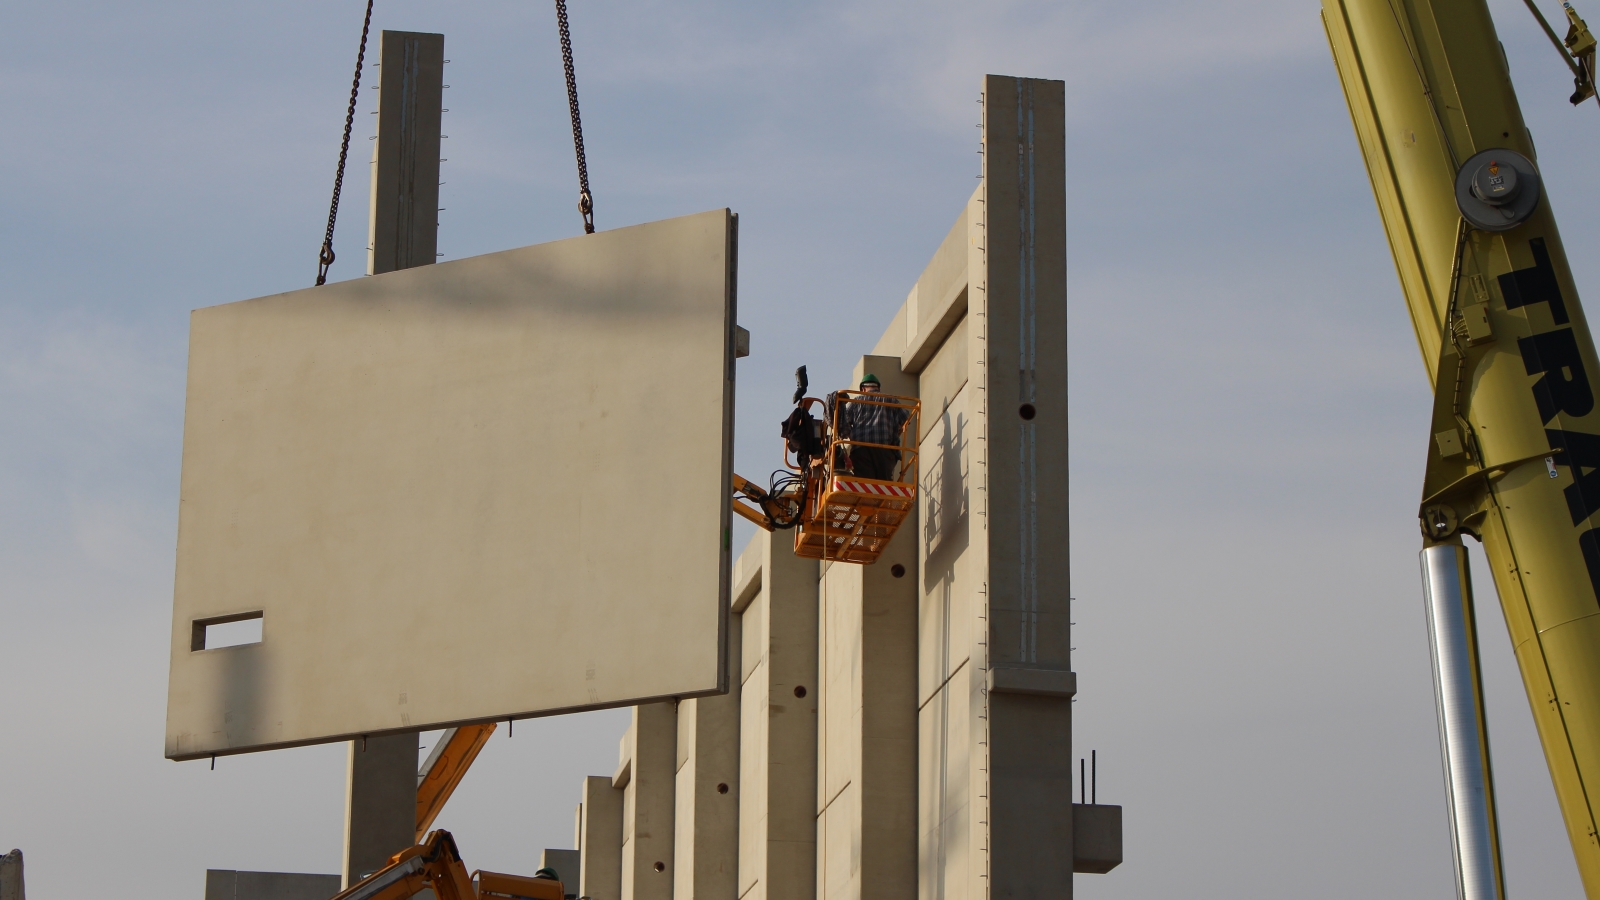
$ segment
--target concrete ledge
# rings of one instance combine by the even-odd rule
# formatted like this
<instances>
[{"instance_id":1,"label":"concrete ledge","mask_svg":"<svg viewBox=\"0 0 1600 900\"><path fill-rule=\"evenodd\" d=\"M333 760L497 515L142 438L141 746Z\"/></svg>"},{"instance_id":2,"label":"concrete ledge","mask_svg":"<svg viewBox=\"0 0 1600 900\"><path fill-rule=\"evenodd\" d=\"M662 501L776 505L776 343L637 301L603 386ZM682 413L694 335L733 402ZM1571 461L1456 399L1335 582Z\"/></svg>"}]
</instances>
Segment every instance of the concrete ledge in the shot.
<instances>
[{"instance_id":1,"label":"concrete ledge","mask_svg":"<svg viewBox=\"0 0 1600 900\"><path fill-rule=\"evenodd\" d=\"M1072 804L1074 845L1073 852L1073 873L1106 874L1121 863L1123 853L1122 830L1122 809L1121 805Z\"/></svg>"},{"instance_id":2,"label":"concrete ledge","mask_svg":"<svg viewBox=\"0 0 1600 900\"><path fill-rule=\"evenodd\" d=\"M762 534L757 532L740 556L734 561L731 576L732 587L730 608L732 613L739 614L745 610L759 592L763 584L763 570L762 566L763 550L761 544Z\"/></svg>"},{"instance_id":3,"label":"concrete ledge","mask_svg":"<svg viewBox=\"0 0 1600 900\"><path fill-rule=\"evenodd\" d=\"M1056 670L1016 667L996 667L987 672L987 684L989 691L999 693L1010 693L1064 697L1072 697L1076 692L1076 677L1074 672Z\"/></svg>"}]
</instances>

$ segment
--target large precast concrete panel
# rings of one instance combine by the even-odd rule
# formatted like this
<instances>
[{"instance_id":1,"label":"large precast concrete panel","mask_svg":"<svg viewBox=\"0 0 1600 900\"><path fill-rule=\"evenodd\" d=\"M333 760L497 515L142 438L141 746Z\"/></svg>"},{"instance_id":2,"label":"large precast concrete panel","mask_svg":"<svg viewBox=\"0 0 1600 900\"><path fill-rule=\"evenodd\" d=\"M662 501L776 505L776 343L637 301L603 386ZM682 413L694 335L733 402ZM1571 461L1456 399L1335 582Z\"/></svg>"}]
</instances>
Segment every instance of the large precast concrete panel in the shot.
<instances>
[{"instance_id":1,"label":"large precast concrete panel","mask_svg":"<svg viewBox=\"0 0 1600 900\"><path fill-rule=\"evenodd\" d=\"M167 757L184 759L725 691L725 628L728 606L729 510L735 309L735 216L717 211L200 310L192 318L166 742ZM215 648L215 625L259 618L259 641Z\"/></svg>"}]
</instances>

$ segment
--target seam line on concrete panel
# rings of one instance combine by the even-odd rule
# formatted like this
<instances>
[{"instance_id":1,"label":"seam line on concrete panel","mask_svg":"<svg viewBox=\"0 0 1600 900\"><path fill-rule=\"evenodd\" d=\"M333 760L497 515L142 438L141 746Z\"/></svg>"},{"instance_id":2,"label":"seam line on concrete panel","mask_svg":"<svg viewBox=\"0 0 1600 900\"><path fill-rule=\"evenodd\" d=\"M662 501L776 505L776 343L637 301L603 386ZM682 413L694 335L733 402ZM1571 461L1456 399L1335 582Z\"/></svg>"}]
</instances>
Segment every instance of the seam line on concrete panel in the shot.
<instances>
[{"instance_id":1,"label":"seam line on concrete panel","mask_svg":"<svg viewBox=\"0 0 1600 900\"><path fill-rule=\"evenodd\" d=\"M970 660L970 657L961 662L929 695L918 707L919 713L942 692L952 679L964 669Z\"/></svg>"},{"instance_id":2,"label":"seam line on concrete panel","mask_svg":"<svg viewBox=\"0 0 1600 900\"><path fill-rule=\"evenodd\" d=\"M832 797L827 800L818 811L816 815L819 819L831 806L850 786L854 782L847 780Z\"/></svg>"}]
</instances>

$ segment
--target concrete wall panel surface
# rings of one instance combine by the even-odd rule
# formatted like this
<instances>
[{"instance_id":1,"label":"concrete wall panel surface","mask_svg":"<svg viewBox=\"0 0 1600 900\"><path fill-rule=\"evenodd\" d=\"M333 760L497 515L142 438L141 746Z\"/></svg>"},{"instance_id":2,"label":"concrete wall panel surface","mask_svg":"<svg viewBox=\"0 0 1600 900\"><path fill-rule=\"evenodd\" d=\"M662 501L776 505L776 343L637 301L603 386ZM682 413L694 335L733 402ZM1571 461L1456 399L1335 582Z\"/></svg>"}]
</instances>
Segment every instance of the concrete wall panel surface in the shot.
<instances>
[{"instance_id":1,"label":"concrete wall panel surface","mask_svg":"<svg viewBox=\"0 0 1600 900\"><path fill-rule=\"evenodd\" d=\"M167 756L181 759L725 690L723 626L728 606L728 511L734 332L732 215L718 211L195 311L192 324L166 742ZM207 620L261 615L260 643L196 650ZM662 510L673 523L634 514L641 507Z\"/></svg>"},{"instance_id":2,"label":"concrete wall panel surface","mask_svg":"<svg viewBox=\"0 0 1600 900\"><path fill-rule=\"evenodd\" d=\"M921 595L919 617L919 705L925 705L970 655L976 623L977 585L981 561L979 552L972 547L974 522L971 506L972 445L978 433L968 403L974 391L962 389L934 420L936 424L920 444L919 556L917 573Z\"/></svg>"},{"instance_id":3,"label":"concrete wall panel surface","mask_svg":"<svg viewBox=\"0 0 1600 900\"><path fill-rule=\"evenodd\" d=\"M734 900L738 895L738 866L740 782L740 685L736 685L725 695L684 700L678 706L679 767L677 772L674 852L676 857L673 900ZM730 645L735 648L740 645L737 616L730 629ZM729 666L737 670L739 661L732 659Z\"/></svg>"},{"instance_id":4,"label":"concrete wall panel surface","mask_svg":"<svg viewBox=\"0 0 1600 900\"><path fill-rule=\"evenodd\" d=\"M678 712L676 703L664 702L634 707L634 719L625 744L630 776L624 788L621 867L621 900L672 900L674 875L676 759Z\"/></svg>"},{"instance_id":5,"label":"concrete wall panel surface","mask_svg":"<svg viewBox=\"0 0 1600 900\"><path fill-rule=\"evenodd\" d=\"M968 352L968 318L963 315L922 371L918 380L923 407L920 440L924 439L937 427L943 426L942 416L967 382L969 365Z\"/></svg>"},{"instance_id":6,"label":"concrete wall panel surface","mask_svg":"<svg viewBox=\"0 0 1600 900\"><path fill-rule=\"evenodd\" d=\"M793 556L790 534L759 532L751 540L763 567L760 590L741 615L744 678L741 700L738 895L745 900L816 900L816 848L818 692L818 564Z\"/></svg>"},{"instance_id":7,"label":"concrete wall panel surface","mask_svg":"<svg viewBox=\"0 0 1600 900\"><path fill-rule=\"evenodd\" d=\"M941 689L919 711L918 872L918 900L965 900L969 895L974 828L971 798L972 736L970 711L964 697L957 691L955 703L951 699L952 691ZM965 674L968 668L964 664L957 674Z\"/></svg>"},{"instance_id":8,"label":"concrete wall panel surface","mask_svg":"<svg viewBox=\"0 0 1600 900\"><path fill-rule=\"evenodd\" d=\"M328 900L340 891L340 875L262 872L208 869L206 873L205 900Z\"/></svg>"},{"instance_id":9,"label":"concrete wall panel surface","mask_svg":"<svg viewBox=\"0 0 1600 900\"><path fill-rule=\"evenodd\" d=\"M579 896L578 890L581 870L581 855L579 850L571 849L556 849L546 848L541 851L539 868L549 868L555 871L563 883L564 892L570 895Z\"/></svg>"},{"instance_id":10,"label":"concrete wall panel surface","mask_svg":"<svg viewBox=\"0 0 1600 900\"><path fill-rule=\"evenodd\" d=\"M578 819L578 846L580 870L577 882L579 895L597 900L621 900L621 858L623 807L623 791L614 787L610 776L589 776L584 781Z\"/></svg>"}]
</instances>

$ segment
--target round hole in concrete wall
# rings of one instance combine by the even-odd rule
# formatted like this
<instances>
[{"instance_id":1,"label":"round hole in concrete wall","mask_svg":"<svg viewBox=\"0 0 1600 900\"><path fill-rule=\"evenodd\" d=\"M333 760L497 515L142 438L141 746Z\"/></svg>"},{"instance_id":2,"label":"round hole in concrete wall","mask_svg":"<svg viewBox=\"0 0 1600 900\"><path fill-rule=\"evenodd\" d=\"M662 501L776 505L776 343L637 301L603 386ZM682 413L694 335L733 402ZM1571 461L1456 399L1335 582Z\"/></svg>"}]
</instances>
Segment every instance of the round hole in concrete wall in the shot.
<instances>
[{"instance_id":1,"label":"round hole in concrete wall","mask_svg":"<svg viewBox=\"0 0 1600 900\"><path fill-rule=\"evenodd\" d=\"M901 564L896 563L890 568L891 574L894 578L902 578L905 574L905 567Z\"/></svg>"},{"instance_id":2,"label":"round hole in concrete wall","mask_svg":"<svg viewBox=\"0 0 1600 900\"><path fill-rule=\"evenodd\" d=\"M728 784L724 783L719 783L717 786L717 792L720 794L726 794L729 792L729 788Z\"/></svg>"},{"instance_id":3,"label":"round hole in concrete wall","mask_svg":"<svg viewBox=\"0 0 1600 900\"><path fill-rule=\"evenodd\" d=\"M658 861L654 864L655 871L659 873L664 872L666 867L664 862Z\"/></svg>"},{"instance_id":4,"label":"round hole in concrete wall","mask_svg":"<svg viewBox=\"0 0 1600 900\"><path fill-rule=\"evenodd\" d=\"M793 693L798 698L804 698L807 694L807 689L802 685L795 687Z\"/></svg>"},{"instance_id":5,"label":"round hole in concrete wall","mask_svg":"<svg viewBox=\"0 0 1600 900\"><path fill-rule=\"evenodd\" d=\"M1019 414L1022 419L1030 421L1034 419L1036 415L1036 409L1032 403L1024 403L1019 408Z\"/></svg>"}]
</instances>

